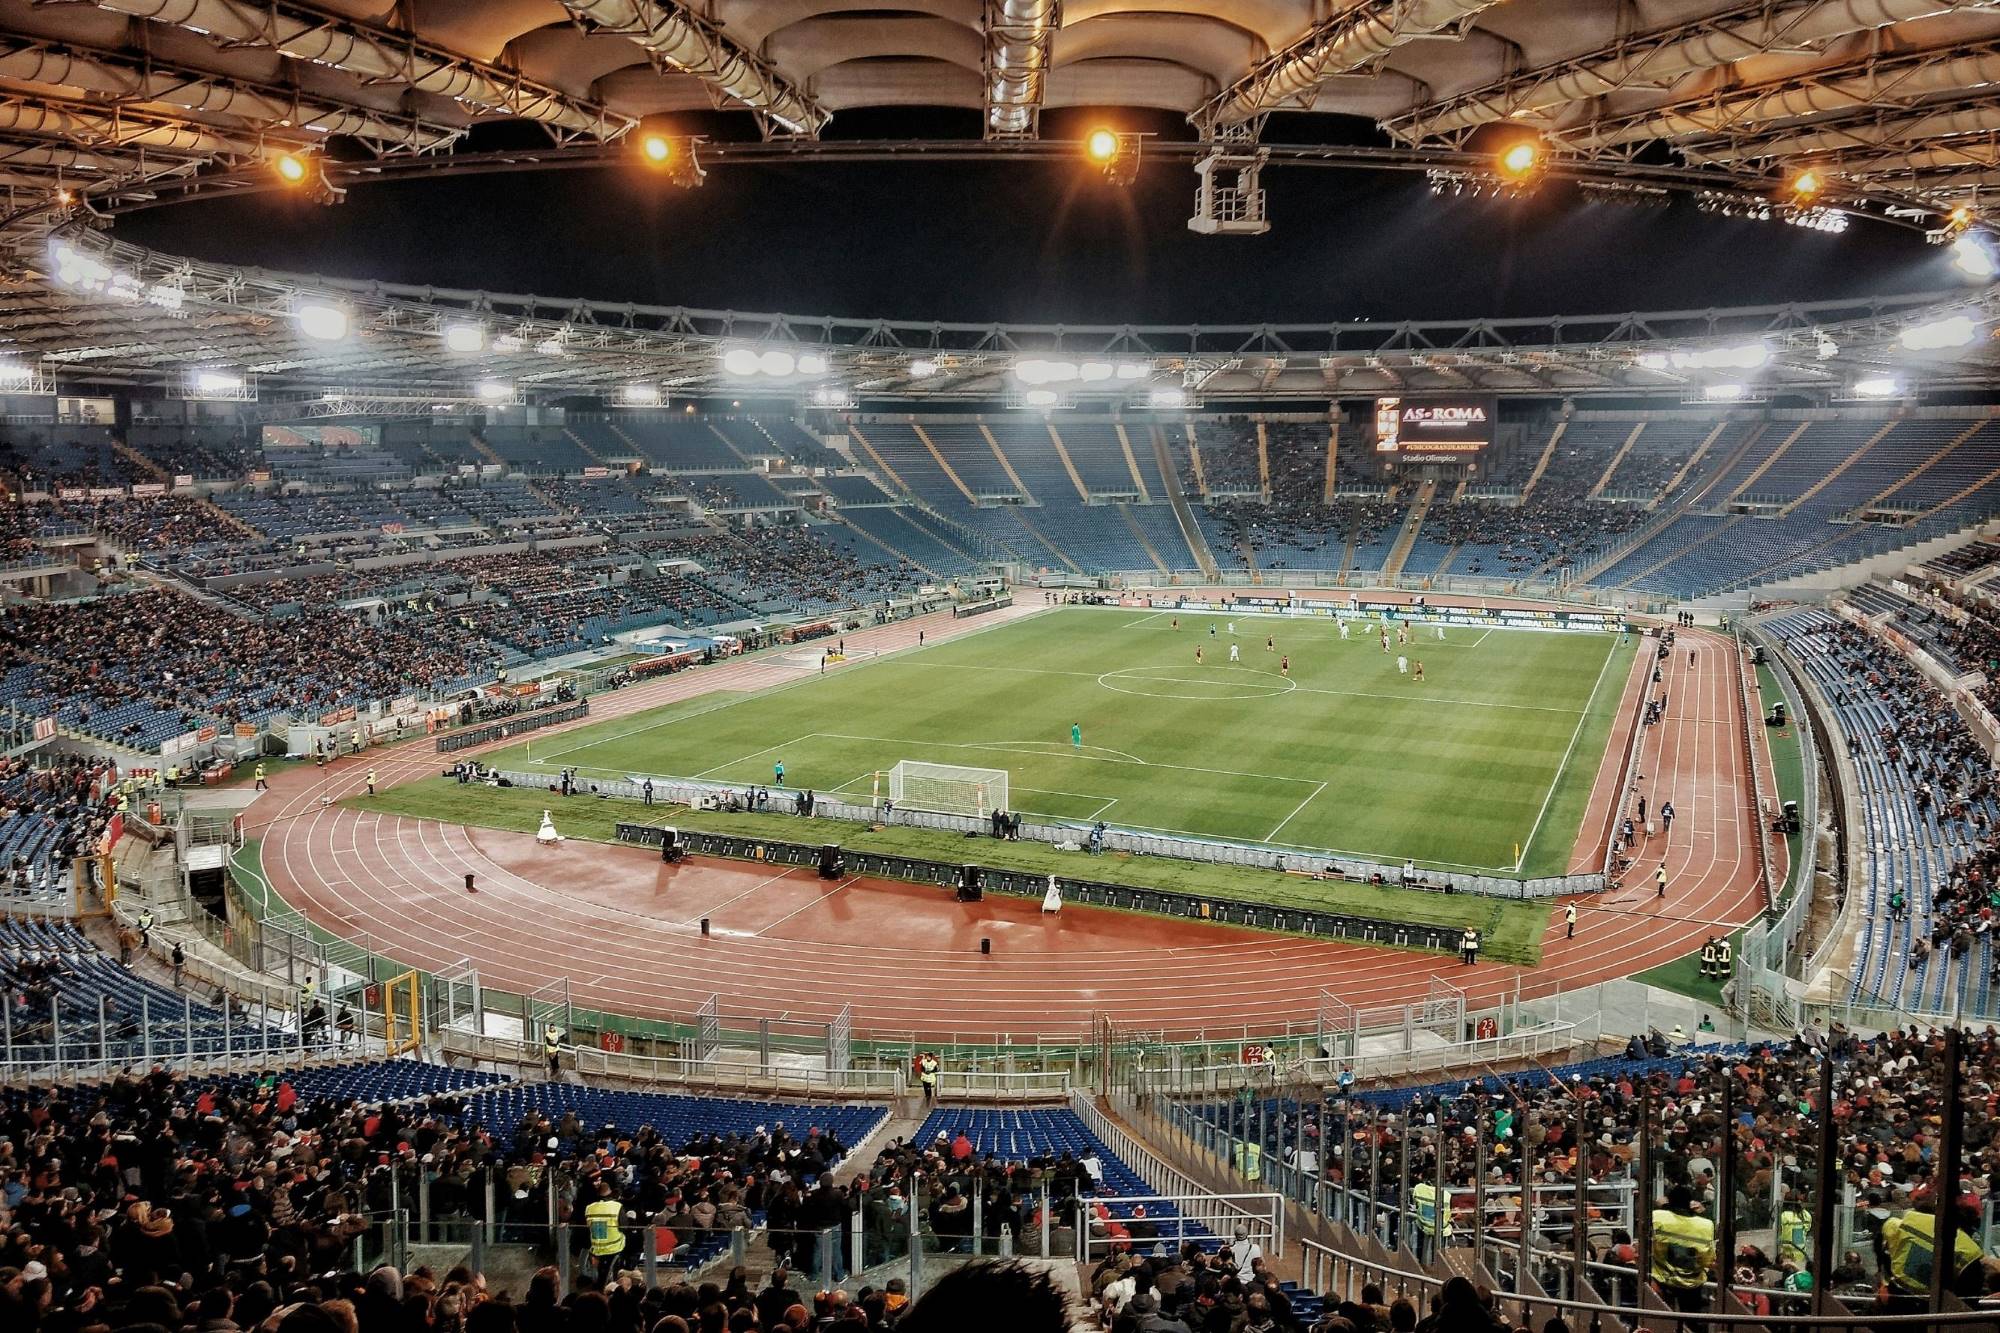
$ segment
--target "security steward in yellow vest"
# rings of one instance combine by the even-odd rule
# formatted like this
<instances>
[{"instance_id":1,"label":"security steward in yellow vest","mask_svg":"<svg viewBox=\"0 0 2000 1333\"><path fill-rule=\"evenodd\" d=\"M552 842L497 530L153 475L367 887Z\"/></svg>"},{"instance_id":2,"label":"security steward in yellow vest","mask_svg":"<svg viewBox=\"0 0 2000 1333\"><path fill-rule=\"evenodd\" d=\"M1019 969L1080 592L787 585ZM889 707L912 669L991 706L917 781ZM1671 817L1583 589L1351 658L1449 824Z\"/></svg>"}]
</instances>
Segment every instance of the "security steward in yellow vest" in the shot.
<instances>
[{"instance_id":1,"label":"security steward in yellow vest","mask_svg":"<svg viewBox=\"0 0 2000 1333\"><path fill-rule=\"evenodd\" d=\"M1795 1195L1789 1198L1779 1214L1776 1231L1776 1238L1781 1262L1788 1262L1804 1267L1811 1257L1813 1219L1801 1200Z\"/></svg>"},{"instance_id":2,"label":"security steward in yellow vest","mask_svg":"<svg viewBox=\"0 0 2000 1333\"><path fill-rule=\"evenodd\" d=\"M620 1226L624 1210L608 1181L600 1178L596 1186L597 1197L585 1209L591 1252L596 1265L599 1285L606 1288L626 1247L626 1238Z\"/></svg>"},{"instance_id":3,"label":"security steward in yellow vest","mask_svg":"<svg viewBox=\"0 0 2000 1333\"><path fill-rule=\"evenodd\" d=\"M1411 1191L1411 1200L1419 1241L1419 1252L1426 1263L1435 1260L1439 1252L1440 1202L1445 1204L1445 1214L1442 1219L1442 1238L1447 1241L1452 1233L1449 1211L1448 1195L1442 1195L1427 1178L1415 1184Z\"/></svg>"},{"instance_id":4,"label":"security steward in yellow vest","mask_svg":"<svg viewBox=\"0 0 2000 1333\"><path fill-rule=\"evenodd\" d=\"M1935 1249L1936 1219L1932 1213L1913 1210L1883 1222L1880 1240L1888 1258L1886 1286L1892 1296L1927 1296L1930 1288ZM1981 1221L1974 1210L1959 1208L1954 1243L1955 1270L1945 1289L1966 1297L1976 1297L1981 1293L1983 1252L1975 1238Z\"/></svg>"},{"instance_id":5,"label":"security steward in yellow vest","mask_svg":"<svg viewBox=\"0 0 2000 1333\"><path fill-rule=\"evenodd\" d=\"M1712 1220L1696 1214L1691 1192L1685 1184L1669 1188L1665 1207L1656 1209L1652 1215L1650 1274L1666 1304L1684 1313L1702 1311L1708 1304L1704 1290L1715 1261L1715 1228Z\"/></svg>"}]
</instances>

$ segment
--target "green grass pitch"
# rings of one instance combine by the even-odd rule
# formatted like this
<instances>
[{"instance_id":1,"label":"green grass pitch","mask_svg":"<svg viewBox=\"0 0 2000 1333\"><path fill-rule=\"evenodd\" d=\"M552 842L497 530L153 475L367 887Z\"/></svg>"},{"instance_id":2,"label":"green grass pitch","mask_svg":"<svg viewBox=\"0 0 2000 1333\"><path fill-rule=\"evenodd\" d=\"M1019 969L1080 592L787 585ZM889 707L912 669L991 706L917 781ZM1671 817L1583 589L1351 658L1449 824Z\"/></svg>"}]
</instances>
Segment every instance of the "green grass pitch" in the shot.
<instances>
[{"instance_id":1,"label":"green grass pitch","mask_svg":"<svg viewBox=\"0 0 2000 1333\"><path fill-rule=\"evenodd\" d=\"M768 785L781 759L789 786L867 799L877 775L903 759L1008 769L1011 807L1032 816L1261 843L1336 857L1344 855L1486 873L1539 875L1564 872L1634 650L1611 635L1448 627L1441 642L1429 626L1411 626L1412 641L1385 654L1372 631L1359 626L1343 641L1333 621L1238 617L1202 613L1170 613L1094 608L1061 610L827 673L802 668L797 685L752 695L711 695L511 748L493 761L502 767L575 767L585 776L665 775ZM1397 654L1411 657L1411 675L1398 673ZM1081 725L1083 747L1071 745L1071 724Z\"/></svg>"}]
</instances>

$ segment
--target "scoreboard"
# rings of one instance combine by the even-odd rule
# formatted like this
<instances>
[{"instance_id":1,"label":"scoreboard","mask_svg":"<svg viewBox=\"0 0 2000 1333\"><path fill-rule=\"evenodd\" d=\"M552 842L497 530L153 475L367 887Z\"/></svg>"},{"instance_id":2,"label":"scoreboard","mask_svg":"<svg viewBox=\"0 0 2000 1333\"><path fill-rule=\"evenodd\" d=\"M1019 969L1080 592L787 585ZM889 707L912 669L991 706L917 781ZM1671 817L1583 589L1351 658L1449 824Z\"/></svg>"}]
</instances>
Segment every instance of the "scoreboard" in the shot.
<instances>
[{"instance_id":1,"label":"scoreboard","mask_svg":"<svg viewBox=\"0 0 2000 1333\"><path fill-rule=\"evenodd\" d=\"M1490 396L1420 397L1416 398L1384 397L1375 399L1374 413L1376 453L1389 462L1475 464L1494 440L1497 421L1497 398Z\"/></svg>"}]
</instances>

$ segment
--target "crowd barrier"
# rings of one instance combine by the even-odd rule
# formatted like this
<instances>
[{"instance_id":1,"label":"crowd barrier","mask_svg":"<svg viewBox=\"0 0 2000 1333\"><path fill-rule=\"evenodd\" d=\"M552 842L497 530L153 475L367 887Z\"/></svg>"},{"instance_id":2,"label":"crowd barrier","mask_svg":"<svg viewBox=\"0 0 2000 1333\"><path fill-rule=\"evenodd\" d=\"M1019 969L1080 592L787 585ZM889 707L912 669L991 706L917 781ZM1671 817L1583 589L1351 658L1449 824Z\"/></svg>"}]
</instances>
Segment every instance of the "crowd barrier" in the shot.
<instances>
[{"instance_id":1,"label":"crowd barrier","mask_svg":"<svg viewBox=\"0 0 2000 1333\"><path fill-rule=\"evenodd\" d=\"M1369 881L1439 892L1516 899L1548 898L1595 893L1606 887L1602 873L1526 879L1389 865L1371 861L1211 839L1157 835L1105 825L1101 842L1102 851L1319 875L1333 881ZM744 799L755 785L732 785L675 777L638 775L638 779L586 779L576 789L586 794L665 804L699 807L705 799ZM814 817L864 824L880 823L966 834L991 833L990 819L851 802L829 795L815 794ZM1018 830L1021 839L1058 845L1086 846L1092 826L1030 822L1024 819ZM559 791L559 779L550 773L501 770L495 775L515 787ZM764 813L789 813L798 793L783 791L770 793L776 804L763 807ZM1296 909L1256 907L1262 913ZM1270 925L1267 915L1249 924ZM1150 894L1153 890L1119 890Z\"/></svg>"},{"instance_id":2,"label":"crowd barrier","mask_svg":"<svg viewBox=\"0 0 2000 1333\"><path fill-rule=\"evenodd\" d=\"M1064 902L1106 906L1250 927L1441 951L1456 949L1462 933L1458 927L1406 923L1104 883L1073 878L980 867L983 889L1023 897L1042 898L1054 878ZM817 864L825 844L788 843L761 837L686 830L679 834L694 853L788 865ZM895 855L841 852L844 874L869 875L948 887L958 886L965 862L945 862ZM622 822L616 827L621 842L658 847L664 842L662 827Z\"/></svg>"},{"instance_id":3,"label":"crowd barrier","mask_svg":"<svg viewBox=\"0 0 2000 1333\"><path fill-rule=\"evenodd\" d=\"M448 753L518 736L546 728L582 719L589 715L590 707L586 699L575 703L513 715L492 723L471 726L436 738L437 753Z\"/></svg>"}]
</instances>

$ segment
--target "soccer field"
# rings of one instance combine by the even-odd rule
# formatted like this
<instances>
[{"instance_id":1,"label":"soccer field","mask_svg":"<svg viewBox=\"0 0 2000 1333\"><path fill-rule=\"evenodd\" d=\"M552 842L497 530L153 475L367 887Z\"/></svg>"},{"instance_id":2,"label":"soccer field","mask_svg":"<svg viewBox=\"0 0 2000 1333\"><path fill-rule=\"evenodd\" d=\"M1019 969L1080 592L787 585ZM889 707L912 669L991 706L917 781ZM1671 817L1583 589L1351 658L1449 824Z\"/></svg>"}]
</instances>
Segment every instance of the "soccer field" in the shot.
<instances>
[{"instance_id":1,"label":"soccer field","mask_svg":"<svg viewBox=\"0 0 2000 1333\"><path fill-rule=\"evenodd\" d=\"M1450 627L1442 643L1429 626L1411 626L1412 642L1387 654L1364 628L1343 642L1333 621L1240 617L1218 614L1166 613L1074 607L820 675L802 668L799 684L762 693L711 695L512 748L493 760L499 767L576 767L584 776L660 775L768 785L782 760L788 786L867 800L876 776L903 759L1007 769L1013 809L1038 817L1267 844L1312 852L1496 874L1556 874L1565 870L1632 657L1615 635ZM1424 664L1426 682L1397 673L1398 652Z\"/></svg>"}]
</instances>

